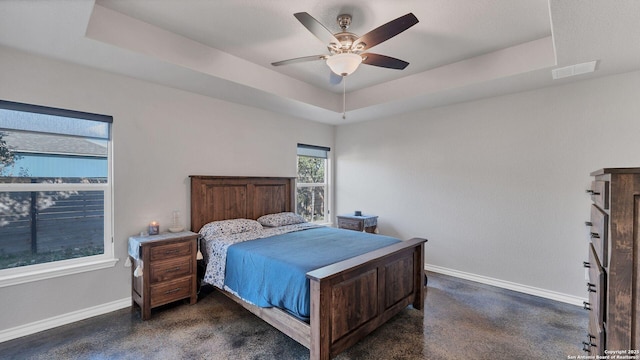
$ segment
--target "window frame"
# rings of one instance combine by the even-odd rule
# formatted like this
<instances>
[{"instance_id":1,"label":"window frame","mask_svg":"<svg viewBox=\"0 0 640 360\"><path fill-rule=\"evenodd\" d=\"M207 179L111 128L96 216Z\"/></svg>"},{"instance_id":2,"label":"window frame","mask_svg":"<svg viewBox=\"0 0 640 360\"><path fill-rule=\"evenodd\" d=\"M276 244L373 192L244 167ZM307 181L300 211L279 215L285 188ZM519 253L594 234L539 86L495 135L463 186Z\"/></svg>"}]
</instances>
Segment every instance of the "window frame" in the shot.
<instances>
[{"instance_id":1,"label":"window frame","mask_svg":"<svg viewBox=\"0 0 640 360\"><path fill-rule=\"evenodd\" d=\"M298 188L302 188L323 186L325 194L324 199L324 203L325 213L324 220L320 221L311 221L314 223L326 225L332 224L330 206L331 193L330 189L331 169L330 163L331 155L330 148L327 147L303 144L297 144L296 162L296 202L295 200L296 207L295 211L298 215L297 200ZM300 156L312 158L323 158L325 167L324 172L324 181L321 183L302 183L297 181L299 177L299 172L298 165ZM326 152L326 157L319 156L301 155L300 150L301 148L313 151Z\"/></svg>"},{"instance_id":2,"label":"window frame","mask_svg":"<svg viewBox=\"0 0 640 360\"><path fill-rule=\"evenodd\" d=\"M104 250L102 254L16 267L4 269L0 269L0 288L20 284L95 270L113 267L120 260L115 257L113 234L114 233L113 218L113 154L112 121L110 116L100 115L20 103L16 103L0 100L0 108L6 109L39 113L90 120L97 120L109 123L109 135L107 141L107 183L0 183L0 191L5 192L75 191L102 191L104 198L104 228Z\"/></svg>"}]
</instances>

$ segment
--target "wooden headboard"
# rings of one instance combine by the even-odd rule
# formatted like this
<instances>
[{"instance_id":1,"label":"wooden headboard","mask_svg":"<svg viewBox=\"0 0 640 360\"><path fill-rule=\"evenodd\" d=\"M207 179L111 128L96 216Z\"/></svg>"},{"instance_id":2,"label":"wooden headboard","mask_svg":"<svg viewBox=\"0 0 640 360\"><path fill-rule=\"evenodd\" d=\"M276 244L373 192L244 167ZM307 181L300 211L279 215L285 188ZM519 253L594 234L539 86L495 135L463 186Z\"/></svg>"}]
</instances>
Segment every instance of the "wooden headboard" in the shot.
<instances>
[{"instance_id":1,"label":"wooden headboard","mask_svg":"<svg viewBox=\"0 0 640 360\"><path fill-rule=\"evenodd\" d=\"M266 214L290 211L295 211L295 178L283 177L242 177L220 176L207 176L191 175L191 231L198 232L202 226L212 221L241 218L254 219Z\"/></svg>"}]
</instances>

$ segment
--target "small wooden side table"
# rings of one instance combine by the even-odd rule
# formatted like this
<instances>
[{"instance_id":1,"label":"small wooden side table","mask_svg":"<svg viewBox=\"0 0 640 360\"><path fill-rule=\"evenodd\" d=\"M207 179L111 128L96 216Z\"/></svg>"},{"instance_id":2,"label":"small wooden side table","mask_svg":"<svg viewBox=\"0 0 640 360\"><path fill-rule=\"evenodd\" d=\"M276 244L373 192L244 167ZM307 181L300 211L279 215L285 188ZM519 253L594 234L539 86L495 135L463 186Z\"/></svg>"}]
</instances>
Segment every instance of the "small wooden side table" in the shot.
<instances>
[{"instance_id":1,"label":"small wooden side table","mask_svg":"<svg viewBox=\"0 0 640 360\"><path fill-rule=\"evenodd\" d=\"M197 300L197 244L198 234L190 231L175 233L164 233L157 235L129 238L129 252L132 264L132 306L137 304L140 308L142 321L151 317L151 309L172 302L186 298L190 298L190 304L195 304ZM135 274L137 268L143 274Z\"/></svg>"},{"instance_id":2,"label":"small wooden side table","mask_svg":"<svg viewBox=\"0 0 640 360\"><path fill-rule=\"evenodd\" d=\"M338 227L342 229L347 229L357 231L364 231L368 233L375 233L377 226L377 220L378 216L368 215L364 215L359 216L353 215L341 215L337 216L338 222Z\"/></svg>"}]
</instances>

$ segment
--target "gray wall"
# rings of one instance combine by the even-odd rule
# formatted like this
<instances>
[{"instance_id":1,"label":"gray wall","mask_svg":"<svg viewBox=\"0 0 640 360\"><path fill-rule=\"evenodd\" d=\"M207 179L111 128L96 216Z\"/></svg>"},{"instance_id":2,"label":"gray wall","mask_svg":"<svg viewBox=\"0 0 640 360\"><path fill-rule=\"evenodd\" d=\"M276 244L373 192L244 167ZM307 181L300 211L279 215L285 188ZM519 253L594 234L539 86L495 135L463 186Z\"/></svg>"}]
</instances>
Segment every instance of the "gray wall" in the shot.
<instances>
[{"instance_id":1,"label":"gray wall","mask_svg":"<svg viewBox=\"0 0 640 360\"><path fill-rule=\"evenodd\" d=\"M640 71L422 111L387 119L338 127L336 138L336 205L338 214L358 210L379 215L380 232L406 238L417 236L429 238L426 248L426 262L432 268L536 292L541 291L556 297L568 296L568 303L586 297L582 262L587 256L587 233L583 221L588 220L590 199L584 193L590 182L589 173L599 168L640 166Z\"/></svg>"}]
</instances>

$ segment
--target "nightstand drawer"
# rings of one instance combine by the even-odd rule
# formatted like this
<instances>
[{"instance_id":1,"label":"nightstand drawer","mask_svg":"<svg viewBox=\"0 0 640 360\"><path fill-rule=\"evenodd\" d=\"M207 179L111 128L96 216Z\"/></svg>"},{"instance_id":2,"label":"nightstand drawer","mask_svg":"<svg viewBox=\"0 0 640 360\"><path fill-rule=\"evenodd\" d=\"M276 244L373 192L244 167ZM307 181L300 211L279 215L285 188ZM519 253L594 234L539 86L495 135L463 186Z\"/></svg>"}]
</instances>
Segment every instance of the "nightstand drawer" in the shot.
<instances>
[{"instance_id":1,"label":"nightstand drawer","mask_svg":"<svg viewBox=\"0 0 640 360\"><path fill-rule=\"evenodd\" d=\"M150 252L150 259L151 261L167 259L174 259L178 257L186 256L191 254L191 243L188 241L181 241L183 242L170 243L170 244L155 246L151 247Z\"/></svg>"},{"instance_id":2,"label":"nightstand drawer","mask_svg":"<svg viewBox=\"0 0 640 360\"><path fill-rule=\"evenodd\" d=\"M154 307L169 303L173 301L185 298L190 297L192 292L192 277L188 277L168 282L164 282L160 284L151 286L150 293L151 291L151 301L150 306Z\"/></svg>"},{"instance_id":3,"label":"nightstand drawer","mask_svg":"<svg viewBox=\"0 0 640 360\"><path fill-rule=\"evenodd\" d=\"M183 257L164 261L155 262L150 265L150 279L151 283L155 283L178 278L192 274L194 266L193 267L192 257Z\"/></svg>"},{"instance_id":4,"label":"nightstand drawer","mask_svg":"<svg viewBox=\"0 0 640 360\"><path fill-rule=\"evenodd\" d=\"M339 228L351 230L362 231L363 229L363 222L359 220L350 219L342 218L338 218L338 224Z\"/></svg>"}]
</instances>

